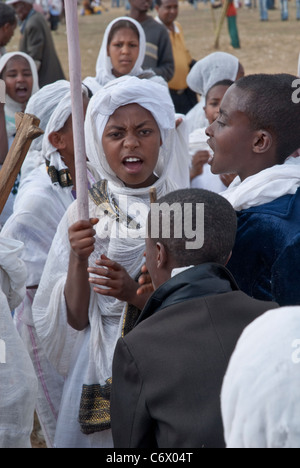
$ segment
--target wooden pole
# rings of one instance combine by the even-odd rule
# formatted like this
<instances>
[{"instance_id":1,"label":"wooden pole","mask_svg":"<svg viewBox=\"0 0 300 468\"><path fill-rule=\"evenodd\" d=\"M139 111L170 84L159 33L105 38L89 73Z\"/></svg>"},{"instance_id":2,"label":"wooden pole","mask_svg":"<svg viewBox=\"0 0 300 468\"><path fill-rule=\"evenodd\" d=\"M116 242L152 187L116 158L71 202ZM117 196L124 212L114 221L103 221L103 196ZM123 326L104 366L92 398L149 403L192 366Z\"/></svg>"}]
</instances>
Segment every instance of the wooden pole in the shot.
<instances>
[{"instance_id":1,"label":"wooden pole","mask_svg":"<svg viewBox=\"0 0 300 468\"><path fill-rule=\"evenodd\" d=\"M212 19L214 34L216 33L216 21L214 9L212 3L210 3L210 6Z\"/></svg>"},{"instance_id":2,"label":"wooden pole","mask_svg":"<svg viewBox=\"0 0 300 468\"><path fill-rule=\"evenodd\" d=\"M156 189L155 187L151 187L150 190L150 203L153 204L151 203L156 203L157 199L157 194Z\"/></svg>"},{"instance_id":3,"label":"wooden pole","mask_svg":"<svg viewBox=\"0 0 300 468\"><path fill-rule=\"evenodd\" d=\"M219 23L216 31L215 36L214 48L217 49L219 48L219 40L223 24L229 7L229 0L225 0L224 4L223 5L222 11Z\"/></svg>"},{"instance_id":4,"label":"wooden pole","mask_svg":"<svg viewBox=\"0 0 300 468\"><path fill-rule=\"evenodd\" d=\"M22 165L32 141L44 133L38 126L40 122L38 118L30 114L16 113L16 123L17 131L15 137L1 169L0 174L0 213L2 212Z\"/></svg>"},{"instance_id":5,"label":"wooden pole","mask_svg":"<svg viewBox=\"0 0 300 468\"><path fill-rule=\"evenodd\" d=\"M77 6L77 0L65 0L65 9L69 63L69 72L71 89L72 107L72 114L73 132L75 159L76 177L76 192L78 207L78 216L80 220L89 220L88 194L87 165L84 131L84 118L82 92L81 64L79 40L78 15Z\"/></svg>"}]
</instances>

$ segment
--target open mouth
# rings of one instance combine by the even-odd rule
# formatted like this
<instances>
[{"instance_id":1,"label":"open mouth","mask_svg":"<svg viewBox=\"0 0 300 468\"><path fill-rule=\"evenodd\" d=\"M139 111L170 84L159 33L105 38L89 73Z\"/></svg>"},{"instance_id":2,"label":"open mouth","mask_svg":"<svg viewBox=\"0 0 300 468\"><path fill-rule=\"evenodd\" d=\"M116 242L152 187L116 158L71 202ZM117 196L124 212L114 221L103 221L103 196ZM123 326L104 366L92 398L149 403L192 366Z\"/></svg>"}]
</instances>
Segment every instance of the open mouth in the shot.
<instances>
[{"instance_id":1,"label":"open mouth","mask_svg":"<svg viewBox=\"0 0 300 468\"><path fill-rule=\"evenodd\" d=\"M123 159L122 163L128 172L134 174L139 172L143 164L143 162L140 158L136 157L127 157Z\"/></svg>"},{"instance_id":2,"label":"open mouth","mask_svg":"<svg viewBox=\"0 0 300 468\"><path fill-rule=\"evenodd\" d=\"M210 155L208 160L207 163L210 164L211 164L214 158L214 151L211 145L210 140L207 140L207 143L210 149L207 151L209 151L209 155Z\"/></svg>"},{"instance_id":3,"label":"open mouth","mask_svg":"<svg viewBox=\"0 0 300 468\"><path fill-rule=\"evenodd\" d=\"M18 86L16 89L16 95L20 97L26 97L28 94L28 88L25 86Z\"/></svg>"}]
</instances>

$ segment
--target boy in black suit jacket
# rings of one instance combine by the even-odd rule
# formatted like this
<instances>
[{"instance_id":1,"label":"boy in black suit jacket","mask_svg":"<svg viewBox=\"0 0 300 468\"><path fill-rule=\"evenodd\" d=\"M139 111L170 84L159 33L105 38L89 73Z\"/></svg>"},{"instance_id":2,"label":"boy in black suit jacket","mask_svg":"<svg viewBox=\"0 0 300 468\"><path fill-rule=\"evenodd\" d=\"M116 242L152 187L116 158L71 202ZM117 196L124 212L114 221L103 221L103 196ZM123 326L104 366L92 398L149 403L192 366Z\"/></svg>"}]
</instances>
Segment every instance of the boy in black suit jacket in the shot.
<instances>
[{"instance_id":1,"label":"boy in black suit jacket","mask_svg":"<svg viewBox=\"0 0 300 468\"><path fill-rule=\"evenodd\" d=\"M159 447L168 448L225 447L220 406L220 395L223 378L231 355L243 330L248 324L267 310L278 307L275 303L254 300L239 290L233 277L225 267L234 244L236 229L236 215L230 204L222 196L203 190L190 189L174 192L164 197L151 207L146 244L146 262L155 290L141 314L134 329L118 341L114 357L112 382L111 413L112 428L115 447Z\"/></svg>"}]
</instances>

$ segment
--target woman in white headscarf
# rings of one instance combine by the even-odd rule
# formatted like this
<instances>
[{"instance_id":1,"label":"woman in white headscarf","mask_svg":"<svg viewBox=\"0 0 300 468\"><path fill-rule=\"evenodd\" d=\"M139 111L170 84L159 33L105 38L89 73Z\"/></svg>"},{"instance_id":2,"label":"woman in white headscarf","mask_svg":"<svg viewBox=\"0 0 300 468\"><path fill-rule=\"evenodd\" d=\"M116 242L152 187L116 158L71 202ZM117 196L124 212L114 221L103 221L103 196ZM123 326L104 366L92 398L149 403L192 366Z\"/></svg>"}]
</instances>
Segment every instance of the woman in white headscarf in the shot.
<instances>
[{"instance_id":1,"label":"woman in white headscarf","mask_svg":"<svg viewBox=\"0 0 300 468\"><path fill-rule=\"evenodd\" d=\"M120 17L113 20L106 28L96 65L96 77L86 77L83 82L89 87L93 94L110 81L125 75L134 76L144 76L157 81L167 86L166 82L161 78L156 76L153 71L149 70L145 72L142 67L144 60L146 48L146 39L144 31L139 22L129 17ZM121 44L124 50L122 58L123 64L118 60L113 52L113 41L117 41L115 47L121 50ZM123 37L124 31L126 35Z\"/></svg>"},{"instance_id":2,"label":"woman in white headscarf","mask_svg":"<svg viewBox=\"0 0 300 468\"><path fill-rule=\"evenodd\" d=\"M116 342L127 327L130 320L135 321L137 309L128 306L125 287L123 300L106 294L107 289L98 294L90 284L86 273L88 265L92 268L110 261L119 271L126 272L126 280L133 286L142 266L145 243L146 220L150 204L150 187L155 186L158 197L177 188L169 179L175 131L175 120L174 107L169 95L161 85L148 80L141 80L135 77L123 77L108 84L91 99L87 113L85 126L87 157L103 179L90 190L89 217L94 220L95 242L91 223L78 220L76 202L71 205L59 226L50 251L33 307L34 321L40 339L52 363L66 379L55 439L57 447L112 447L109 401L113 354ZM136 138L143 138L155 134L155 147L148 144L148 155L154 171L147 166L144 153L137 155L137 150L128 150L126 145L136 140L113 123L119 113L124 111L126 116L130 115L130 130L134 125ZM74 261L79 258L74 251L74 238L84 234L88 225L88 240L93 245L92 250L85 253L84 260L72 268ZM80 304L80 310L86 314L86 323L76 330L70 326L70 310L75 302ZM112 151L104 151L106 137L127 149L121 158L118 148L116 153L117 173L111 166ZM140 175L141 164L151 176L140 188L131 188L122 175L125 164L125 172L134 182ZM134 116L141 112L146 118L146 122L132 116L134 110ZM83 268L83 281L78 280L79 268ZM94 272L89 279L101 281ZM71 296L69 296L69 282L71 278ZM104 269L108 276L112 268ZM68 234L69 228L73 239Z\"/></svg>"},{"instance_id":3,"label":"woman in white headscarf","mask_svg":"<svg viewBox=\"0 0 300 468\"><path fill-rule=\"evenodd\" d=\"M300 377L300 307L286 307L267 312L247 327L243 333L232 356L224 379L221 397L222 413L227 448L300 448L300 401L299 397Z\"/></svg>"},{"instance_id":4,"label":"woman in white headscarf","mask_svg":"<svg viewBox=\"0 0 300 468\"><path fill-rule=\"evenodd\" d=\"M6 102L4 108L8 146L10 147L16 133L15 114L18 112L24 112L25 107L30 97L38 91L38 77L36 65L30 56L21 52L5 53L0 59L0 77L6 82ZM19 183L19 176L18 176L0 217L0 230L12 212L15 196L17 192Z\"/></svg>"},{"instance_id":5,"label":"woman in white headscarf","mask_svg":"<svg viewBox=\"0 0 300 468\"><path fill-rule=\"evenodd\" d=\"M216 83L226 79L235 81L244 75L244 70L238 59L234 56L228 53L222 52L215 52L210 54L197 62L191 70L187 78L188 86L195 92L201 96L199 103L188 113L186 119L190 134L194 130L200 128L207 127L208 123L203 109L205 105L205 97L208 90Z\"/></svg>"},{"instance_id":6,"label":"woman in white headscarf","mask_svg":"<svg viewBox=\"0 0 300 468\"><path fill-rule=\"evenodd\" d=\"M30 97L36 93L39 89L37 69L34 60L27 54L19 51L4 54L0 59L0 77L5 81L5 73L8 63L13 59L18 59L20 56L28 62L31 75L26 71L26 82L23 80L21 84L19 78L16 87L18 88L15 93L15 99L13 99L12 94L7 90L11 89L6 85L6 103L4 108L6 120L6 129L10 147L11 143L16 132L15 119L15 113L20 112L24 112L25 107ZM30 78L30 84L27 78Z\"/></svg>"},{"instance_id":7,"label":"woman in white headscarf","mask_svg":"<svg viewBox=\"0 0 300 468\"><path fill-rule=\"evenodd\" d=\"M39 382L39 391L36 409L48 448L53 446L56 423L63 386L63 379L50 364L39 342L35 329L32 316L32 304L55 232L60 221L69 206L75 199L74 185L73 181L75 177L72 159L73 150L71 141L72 135L70 83L65 80L45 87L40 91L44 100L50 99L55 88L57 95L56 108L48 109L47 116L48 120L43 138L39 143L42 147L41 152L44 162L34 169L30 173L22 182L15 202L13 214L6 223L1 233L2 236L23 242L24 246L21 257L27 267L26 286L26 295L22 302L16 309L14 316L16 326L31 357ZM91 184L95 180L90 176Z\"/></svg>"}]
</instances>

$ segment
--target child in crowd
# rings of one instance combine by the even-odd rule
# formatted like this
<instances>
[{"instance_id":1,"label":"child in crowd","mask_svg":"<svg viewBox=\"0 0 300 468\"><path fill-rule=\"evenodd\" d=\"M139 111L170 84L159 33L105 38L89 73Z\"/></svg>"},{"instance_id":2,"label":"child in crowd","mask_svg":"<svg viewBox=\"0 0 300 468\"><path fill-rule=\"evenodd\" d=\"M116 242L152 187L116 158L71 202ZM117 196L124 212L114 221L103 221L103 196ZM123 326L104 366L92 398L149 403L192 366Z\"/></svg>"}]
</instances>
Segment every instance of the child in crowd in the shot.
<instances>
[{"instance_id":1,"label":"child in crowd","mask_svg":"<svg viewBox=\"0 0 300 468\"><path fill-rule=\"evenodd\" d=\"M23 246L21 242L1 237L0 242L0 395L0 448L31 448L30 438L33 427L34 413L37 395L37 379L30 358L14 325L11 313L21 302L25 294L26 267L20 256Z\"/></svg>"},{"instance_id":2,"label":"child in crowd","mask_svg":"<svg viewBox=\"0 0 300 468\"><path fill-rule=\"evenodd\" d=\"M75 173L71 105L70 84L66 81L60 81L54 84L43 87L38 93L38 100L42 103L46 96L49 100L55 88L56 94L55 103L48 104L48 121L42 141L42 148L41 152L44 162L30 172L21 184L15 201L13 213L4 226L0 235L23 242L24 246L21 257L27 267L26 288L26 295L19 307L16 309L14 317L17 329L24 342L32 360L39 382L39 391L36 409L48 448L53 447L54 437L63 385L63 379L49 363L37 336L32 317L32 304L40 280L50 247L58 225L68 207L75 200ZM87 108L88 100L85 86L84 107ZM49 106L52 112L49 116ZM95 182L92 177L91 183Z\"/></svg>"},{"instance_id":3,"label":"child in crowd","mask_svg":"<svg viewBox=\"0 0 300 468\"><path fill-rule=\"evenodd\" d=\"M146 264L153 280L155 291L144 308L133 330L119 340L116 348L113 365L111 409L113 438L116 448L221 448L225 446L221 416L220 397L222 383L231 354L242 331L248 324L267 310L279 307L275 304L254 300L239 290L232 276L225 267L235 240L237 222L235 213L230 203L216 193L197 189L187 189L173 192L157 200L157 204L151 206L151 213L148 219L148 236L146 240ZM188 229L188 225L193 226L193 237ZM180 227L182 235L177 235ZM203 217L200 209L202 205Z\"/></svg>"},{"instance_id":4,"label":"child in crowd","mask_svg":"<svg viewBox=\"0 0 300 468\"><path fill-rule=\"evenodd\" d=\"M21 52L14 52L3 55L0 61L0 78L6 83L6 93L4 110L5 114L6 128L8 143L8 150L11 145L16 133L15 113L19 112L23 112L31 95L38 91L38 78L36 66L31 57ZM0 230L12 212L15 196L17 192L19 183L19 177L18 175L11 193L1 214L0 219ZM4 159L0 162L4 163Z\"/></svg>"},{"instance_id":5,"label":"child in crowd","mask_svg":"<svg viewBox=\"0 0 300 468\"><path fill-rule=\"evenodd\" d=\"M39 90L38 81L37 70L34 62L30 56L21 52L12 52L4 55L0 60L0 78L3 79L6 85L6 103L5 107L6 127L10 147L16 132L15 117L15 112L23 112L30 97Z\"/></svg>"},{"instance_id":6,"label":"child in crowd","mask_svg":"<svg viewBox=\"0 0 300 468\"><path fill-rule=\"evenodd\" d=\"M45 131L50 118L59 103L70 90L70 83L65 80L59 80L51 84L44 86L30 98L25 109L25 113L32 114L38 117L40 121L39 126L43 131ZM42 150L44 134L32 141L21 170L20 184L24 180L31 171L45 162Z\"/></svg>"},{"instance_id":7,"label":"child in crowd","mask_svg":"<svg viewBox=\"0 0 300 468\"><path fill-rule=\"evenodd\" d=\"M162 78L156 77L154 73L150 70L145 72L142 67L144 60L146 48L146 40L144 31L139 22L129 17L119 17L112 21L106 28L96 65L96 77L88 77L84 79L84 83L89 87L93 94L99 89L112 80L119 77L127 75L133 76L146 75L145 77L154 78L163 84L167 85Z\"/></svg>"},{"instance_id":8,"label":"child in crowd","mask_svg":"<svg viewBox=\"0 0 300 468\"><path fill-rule=\"evenodd\" d=\"M159 197L177 188L172 182L172 162L175 128L175 117L173 104L166 88L149 80L141 80L135 77L123 77L107 85L92 98L88 107L85 125L87 158L101 176L101 181L90 190L89 215L92 221L78 219L76 202L70 206L59 226L53 242L33 305L34 322L41 342L49 358L58 371L66 378L54 443L58 447L112 447L112 440L110 425L110 407L109 403L113 353L117 339L135 321L147 298L135 296L138 286L136 279L143 263L146 219L150 203L150 187L154 186Z\"/></svg>"},{"instance_id":9,"label":"child in crowd","mask_svg":"<svg viewBox=\"0 0 300 468\"><path fill-rule=\"evenodd\" d=\"M286 74L271 75L257 74L239 80L227 90L220 107L219 116L207 129L208 143L215 154L210 162L212 173L219 174L231 172L239 175L222 195L229 200L237 212L238 220L238 228L236 242L228 267L235 277L240 288L249 295L259 299L276 301L281 305L291 305L300 304L299 278L300 274L300 236L299 232L300 214L300 157L288 157L300 147L300 120L299 103L293 102L292 95L294 90L292 85L296 77Z\"/></svg>"},{"instance_id":10,"label":"child in crowd","mask_svg":"<svg viewBox=\"0 0 300 468\"><path fill-rule=\"evenodd\" d=\"M200 128L193 131L189 136L189 151L192 158L192 165L190 173L191 179L191 187L207 189L218 193L224 191L232 181L235 176L229 175L228 174L216 175L211 172L208 162L211 152L207 142L208 137L205 132L206 128ZM208 91L205 98L205 108L204 106L205 115L210 125L217 119L221 102L224 95L227 90L234 82L230 80L223 80L213 85Z\"/></svg>"},{"instance_id":11,"label":"child in crowd","mask_svg":"<svg viewBox=\"0 0 300 468\"><path fill-rule=\"evenodd\" d=\"M203 108L205 105L205 96L208 90L217 82L226 79L235 81L244 76L244 70L243 66L236 57L228 53L222 52L215 52L210 54L197 62L190 71L187 78L187 83L190 88L201 96L199 103L187 114L187 122L190 134L195 129L206 127L209 124L205 116Z\"/></svg>"}]
</instances>

